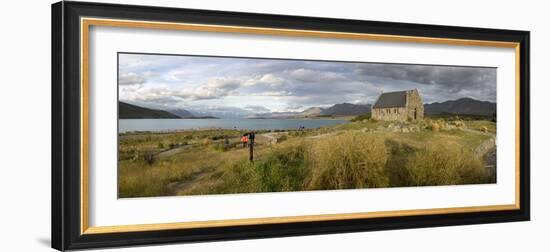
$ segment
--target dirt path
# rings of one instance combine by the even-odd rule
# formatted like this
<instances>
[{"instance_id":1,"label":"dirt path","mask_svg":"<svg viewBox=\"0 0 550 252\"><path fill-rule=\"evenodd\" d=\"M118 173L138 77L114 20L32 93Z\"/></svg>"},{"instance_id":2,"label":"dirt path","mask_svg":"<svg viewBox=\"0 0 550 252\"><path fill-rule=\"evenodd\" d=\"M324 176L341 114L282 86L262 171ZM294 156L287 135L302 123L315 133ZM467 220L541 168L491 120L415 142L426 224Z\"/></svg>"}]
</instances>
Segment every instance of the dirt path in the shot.
<instances>
[{"instance_id":1,"label":"dirt path","mask_svg":"<svg viewBox=\"0 0 550 252\"><path fill-rule=\"evenodd\" d=\"M266 133L258 134L256 137L256 141L257 143L272 144L277 144L279 139L283 136L285 136L289 134L289 132L268 132L270 133Z\"/></svg>"},{"instance_id":2,"label":"dirt path","mask_svg":"<svg viewBox=\"0 0 550 252\"><path fill-rule=\"evenodd\" d=\"M192 191L194 187L204 182L206 183L211 182L212 175L221 171L217 168L222 166L222 164L233 157L237 157L244 162L248 162L248 148L242 148L240 144L235 148L233 148L221 153L211 153L214 155L224 155L220 158L216 158L208 159L211 157L204 157L212 162L208 167L204 167L203 169L193 172L190 176L183 180L179 181L173 182L167 185L170 195L177 195L183 193L185 194L186 191ZM259 145L255 150L255 160L259 160L269 148L268 145ZM169 155L174 155L177 154L173 152Z\"/></svg>"},{"instance_id":3,"label":"dirt path","mask_svg":"<svg viewBox=\"0 0 550 252\"><path fill-rule=\"evenodd\" d=\"M172 195L176 195L180 192L186 190L190 188L196 183L203 179L214 172L216 170L202 170L192 174L190 178L182 182L175 182L168 184L168 187Z\"/></svg>"},{"instance_id":4,"label":"dirt path","mask_svg":"<svg viewBox=\"0 0 550 252\"><path fill-rule=\"evenodd\" d=\"M164 151L161 152L157 154L157 157L159 157L163 158L171 156L179 153L183 151L192 147L194 146L192 145L184 145L182 146Z\"/></svg>"}]
</instances>

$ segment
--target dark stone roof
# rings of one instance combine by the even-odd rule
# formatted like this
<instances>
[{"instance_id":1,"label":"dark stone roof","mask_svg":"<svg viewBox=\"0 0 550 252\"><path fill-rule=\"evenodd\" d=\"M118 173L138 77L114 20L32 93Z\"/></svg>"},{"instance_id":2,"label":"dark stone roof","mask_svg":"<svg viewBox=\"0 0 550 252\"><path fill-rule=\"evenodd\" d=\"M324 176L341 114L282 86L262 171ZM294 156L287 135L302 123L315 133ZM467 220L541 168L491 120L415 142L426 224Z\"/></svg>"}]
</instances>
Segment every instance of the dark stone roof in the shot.
<instances>
[{"instance_id":1,"label":"dark stone roof","mask_svg":"<svg viewBox=\"0 0 550 252\"><path fill-rule=\"evenodd\" d=\"M401 107L405 107L406 103L407 91L398 91L396 92L382 93L378 99L373 107L374 108L384 108Z\"/></svg>"}]
</instances>

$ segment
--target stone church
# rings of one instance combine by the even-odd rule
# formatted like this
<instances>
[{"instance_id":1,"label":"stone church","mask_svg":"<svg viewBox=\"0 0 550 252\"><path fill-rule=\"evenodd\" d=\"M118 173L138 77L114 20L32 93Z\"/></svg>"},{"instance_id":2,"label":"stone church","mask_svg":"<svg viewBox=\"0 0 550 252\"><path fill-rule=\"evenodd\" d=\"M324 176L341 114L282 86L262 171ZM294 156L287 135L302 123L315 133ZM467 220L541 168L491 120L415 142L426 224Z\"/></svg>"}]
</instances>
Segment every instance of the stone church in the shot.
<instances>
[{"instance_id":1,"label":"stone church","mask_svg":"<svg viewBox=\"0 0 550 252\"><path fill-rule=\"evenodd\" d=\"M372 108L371 115L373 119L387 121L414 121L423 120L424 112L424 108L422 99L417 89L412 90L400 91L394 92L382 93L377 100Z\"/></svg>"}]
</instances>

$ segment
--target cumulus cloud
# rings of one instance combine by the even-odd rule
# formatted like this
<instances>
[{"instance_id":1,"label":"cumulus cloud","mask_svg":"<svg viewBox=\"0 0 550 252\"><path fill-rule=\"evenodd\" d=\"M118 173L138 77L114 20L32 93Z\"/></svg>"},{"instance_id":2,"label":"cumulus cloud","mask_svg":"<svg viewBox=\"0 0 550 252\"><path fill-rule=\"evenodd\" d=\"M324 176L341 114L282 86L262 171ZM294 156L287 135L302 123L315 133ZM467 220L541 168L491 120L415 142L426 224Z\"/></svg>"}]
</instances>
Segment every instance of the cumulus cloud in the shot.
<instances>
[{"instance_id":1,"label":"cumulus cloud","mask_svg":"<svg viewBox=\"0 0 550 252\"><path fill-rule=\"evenodd\" d=\"M240 87L243 84L237 79L218 77L208 79L206 84L197 87L193 89L187 89L180 92L176 92L174 95L181 98L186 99L193 100L212 99L216 99L230 94Z\"/></svg>"},{"instance_id":2,"label":"cumulus cloud","mask_svg":"<svg viewBox=\"0 0 550 252\"><path fill-rule=\"evenodd\" d=\"M122 99L131 101L152 102L162 101L164 102L173 101L173 97L174 93L172 90L165 88L142 88L136 90L132 92L128 92L120 94Z\"/></svg>"},{"instance_id":3,"label":"cumulus cloud","mask_svg":"<svg viewBox=\"0 0 550 252\"><path fill-rule=\"evenodd\" d=\"M243 113L252 109L259 111L278 111L302 109L315 106L328 106L338 103L348 102L357 103L373 103L381 92L404 90L417 88L421 93L425 102L445 101L466 97L482 100L496 101L496 68L422 65L367 63L291 60L278 60L245 58L148 55L128 55L120 54L119 92L121 99L132 100L156 106L180 106L210 108L220 108L224 107L239 108Z\"/></svg>"},{"instance_id":4,"label":"cumulus cloud","mask_svg":"<svg viewBox=\"0 0 550 252\"><path fill-rule=\"evenodd\" d=\"M247 105L243 108L250 111L254 113L266 113L271 112L271 110L263 106L255 105Z\"/></svg>"},{"instance_id":5,"label":"cumulus cloud","mask_svg":"<svg viewBox=\"0 0 550 252\"><path fill-rule=\"evenodd\" d=\"M119 78L119 85L138 85L142 84L146 82L146 80L145 76L141 75L132 72L128 72L126 73L120 73Z\"/></svg>"},{"instance_id":6,"label":"cumulus cloud","mask_svg":"<svg viewBox=\"0 0 550 252\"><path fill-rule=\"evenodd\" d=\"M346 80L346 79L342 74L334 72L330 72L326 71L324 72L316 70L301 68L290 71L289 76L295 80L305 82L328 83L340 82Z\"/></svg>"},{"instance_id":7,"label":"cumulus cloud","mask_svg":"<svg viewBox=\"0 0 550 252\"><path fill-rule=\"evenodd\" d=\"M284 83L284 79L281 77L274 74L264 74L266 75L262 75L255 83L252 84L264 83L269 85L273 87L277 87Z\"/></svg>"},{"instance_id":8,"label":"cumulus cloud","mask_svg":"<svg viewBox=\"0 0 550 252\"><path fill-rule=\"evenodd\" d=\"M272 97L281 96L291 96L293 95L292 92L288 91L267 91L263 92L253 93L248 93L248 95L257 96L274 96Z\"/></svg>"}]
</instances>

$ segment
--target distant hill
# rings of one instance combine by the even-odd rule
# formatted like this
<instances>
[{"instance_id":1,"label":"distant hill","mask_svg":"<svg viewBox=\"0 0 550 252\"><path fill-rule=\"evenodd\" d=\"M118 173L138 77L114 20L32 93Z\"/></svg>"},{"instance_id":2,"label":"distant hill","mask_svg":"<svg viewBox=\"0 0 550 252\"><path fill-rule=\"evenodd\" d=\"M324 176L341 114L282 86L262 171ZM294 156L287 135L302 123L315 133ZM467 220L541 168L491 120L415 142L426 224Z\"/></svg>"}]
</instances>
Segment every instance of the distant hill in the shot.
<instances>
[{"instance_id":1,"label":"distant hill","mask_svg":"<svg viewBox=\"0 0 550 252\"><path fill-rule=\"evenodd\" d=\"M322 109L321 113L319 114L324 115L344 116L355 115L369 114L371 111L371 105L369 104L359 104L343 103L341 104L336 104L328 108Z\"/></svg>"},{"instance_id":2,"label":"distant hill","mask_svg":"<svg viewBox=\"0 0 550 252\"><path fill-rule=\"evenodd\" d=\"M438 102L424 105L424 113L434 115L443 114L460 114L475 115L492 116L496 111L496 103L485 101L481 101L469 98L463 98L451 101L447 101L440 103Z\"/></svg>"},{"instance_id":3,"label":"distant hill","mask_svg":"<svg viewBox=\"0 0 550 252\"><path fill-rule=\"evenodd\" d=\"M292 112L273 112L269 113L263 113L250 115L245 118L256 119L284 119L300 117L299 114L300 113Z\"/></svg>"},{"instance_id":4,"label":"distant hill","mask_svg":"<svg viewBox=\"0 0 550 252\"><path fill-rule=\"evenodd\" d=\"M210 106L200 107L194 106L196 107L189 107L185 109L193 114L195 118L245 118L253 114L253 113L247 110L240 108L228 106Z\"/></svg>"},{"instance_id":5,"label":"distant hill","mask_svg":"<svg viewBox=\"0 0 550 252\"><path fill-rule=\"evenodd\" d=\"M305 110L298 114L301 116L304 117L315 117L321 115L323 109L319 107L312 107Z\"/></svg>"},{"instance_id":6,"label":"distant hill","mask_svg":"<svg viewBox=\"0 0 550 252\"><path fill-rule=\"evenodd\" d=\"M184 109L172 109L174 110L169 110L168 112L178 116L182 118L194 118L195 116L190 112Z\"/></svg>"},{"instance_id":7,"label":"distant hill","mask_svg":"<svg viewBox=\"0 0 550 252\"><path fill-rule=\"evenodd\" d=\"M130 104L119 101L119 107L118 105L119 115L119 119L150 119L171 118L180 118L180 117L169 112L162 110L151 109Z\"/></svg>"},{"instance_id":8,"label":"distant hill","mask_svg":"<svg viewBox=\"0 0 550 252\"><path fill-rule=\"evenodd\" d=\"M349 116L358 115L369 114L371 109L371 104L359 105L347 103L342 104L336 104L332 106L327 108L315 107L311 107L301 112L276 112L256 114L248 116L248 118L253 118L257 119L264 118L276 118L280 119L291 118L312 118L316 117L337 116Z\"/></svg>"}]
</instances>

